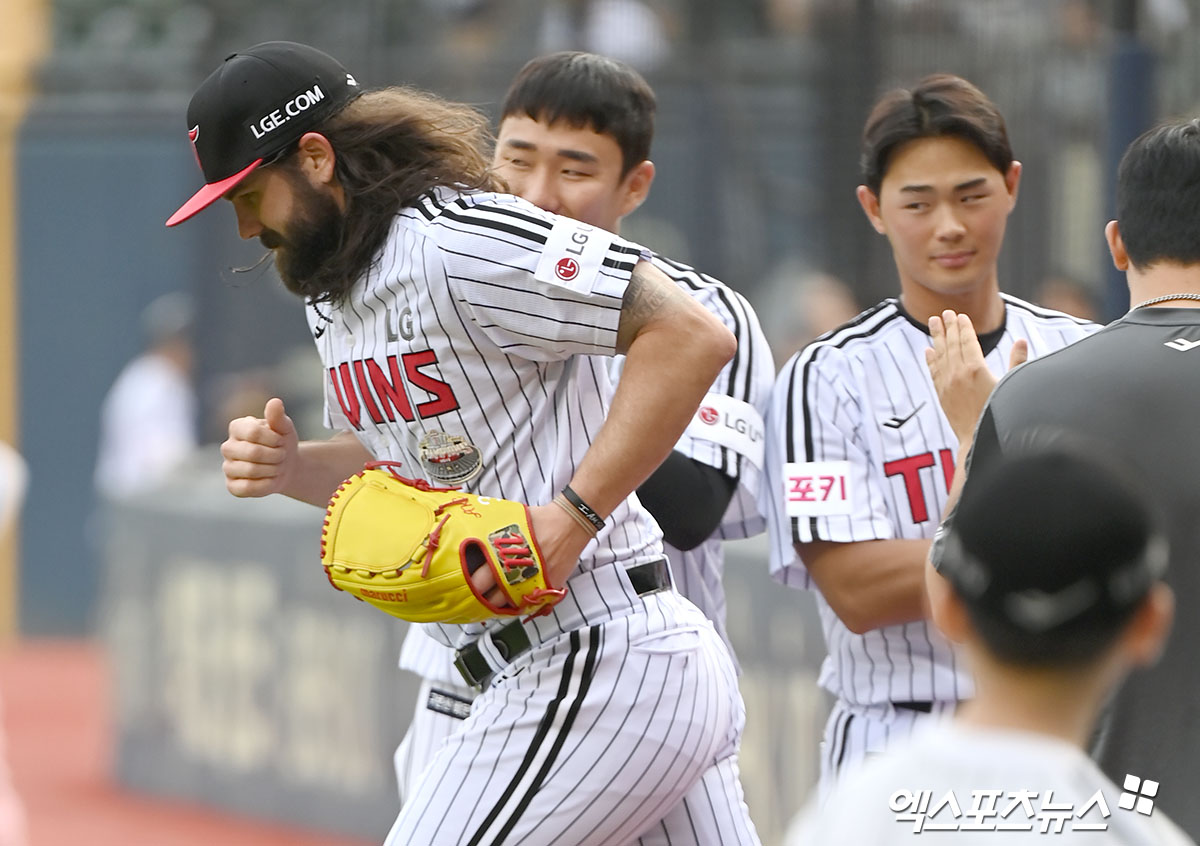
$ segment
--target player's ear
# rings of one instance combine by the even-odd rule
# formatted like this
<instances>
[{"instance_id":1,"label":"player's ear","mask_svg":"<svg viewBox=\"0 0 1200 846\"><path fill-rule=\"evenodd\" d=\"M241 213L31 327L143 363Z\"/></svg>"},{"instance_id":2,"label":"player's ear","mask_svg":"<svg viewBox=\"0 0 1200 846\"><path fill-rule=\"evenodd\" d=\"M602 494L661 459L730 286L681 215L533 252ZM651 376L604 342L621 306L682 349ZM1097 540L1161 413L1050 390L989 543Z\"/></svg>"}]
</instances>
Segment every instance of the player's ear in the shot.
<instances>
[{"instance_id":1,"label":"player's ear","mask_svg":"<svg viewBox=\"0 0 1200 846\"><path fill-rule=\"evenodd\" d=\"M648 195L656 173L655 165L647 159L632 168L623 181L624 188L622 201L620 209L620 218L630 214L642 204Z\"/></svg>"},{"instance_id":2,"label":"player's ear","mask_svg":"<svg viewBox=\"0 0 1200 846\"><path fill-rule=\"evenodd\" d=\"M886 234L886 228L880 214L880 204L878 196L866 185L859 185L856 190L856 196L863 210L874 229L880 234Z\"/></svg>"},{"instance_id":3,"label":"player's ear","mask_svg":"<svg viewBox=\"0 0 1200 846\"><path fill-rule=\"evenodd\" d=\"M965 605L961 602L948 581L941 576L927 559L925 567L925 579L926 589L925 602L927 615L947 639L960 644L965 640L970 628L969 620Z\"/></svg>"},{"instance_id":4,"label":"player's ear","mask_svg":"<svg viewBox=\"0 0 1200 846\"><path fill-rule=\"evenodd\" d=\"M1151 665L1157 661L1168 638L1174 617L1174 593L1166 584L1159 582L1152 586L1146 597L1142 601L1127 626L1123 636L1132 659L1135 665Z\"/></svg>"},{"instance_id":5,"label":"player's ear","mask_svg":"<svg viewBox=\"0 0 1200 846\"><path fill-rule=\"evenodd\" d=\"M1115 266L1120 272L1128 270L1130 263L1128 255L1119 230L1119 222L1111 219L1105 226L1104 234Z\"/></svg>"},{"instance_id":6,"label":"player's ear","mask_svg":"<svg viewBox=\"0 0 1200 846\"><path fill-rule=\"evenodd\" d=\"M1018 161L1014 160L1010 165L1004 177L1005 185L1011 201L1015 205L1017 198L1022 170L1022 164Z\"/></svg>"},{"instance_id":7,"label":"player's ear","mask_svg":"<svg viewBox=\"0 0 1200 846\"><path fill-rule=\"evenodd\" d=\"M336 156L331 144L325 136L317 132L307 132L299 139L298 160L300 169L315 185L330 185L334 180Z\"/></svg>"}]
</instances>

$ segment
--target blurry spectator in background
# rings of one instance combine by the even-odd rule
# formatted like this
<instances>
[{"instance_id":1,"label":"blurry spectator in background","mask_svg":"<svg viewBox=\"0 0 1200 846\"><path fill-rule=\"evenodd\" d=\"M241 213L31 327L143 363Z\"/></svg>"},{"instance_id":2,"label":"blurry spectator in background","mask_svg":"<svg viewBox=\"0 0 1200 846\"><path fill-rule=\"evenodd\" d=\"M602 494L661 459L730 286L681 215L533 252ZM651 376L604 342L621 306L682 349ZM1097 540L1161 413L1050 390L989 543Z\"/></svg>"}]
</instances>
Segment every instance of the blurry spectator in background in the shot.
<instances>
[{"instance_id":1,"label":"blurry spectator in background","mask_svg":"<svg viewBox=\"0 0 1200 846\"><path fill-rule=\"evenodd\" d=\"M4 540L16 522L24 501L28 480L28 469L26 463L17 450L4 441L0 441L0 541ZM26 817L24 806L13 785L8 766L4 731L0 727L0 846L24 846L28 842Z\"/></svg>"},{"instance_id":2,"label":"blurry spectator in background","mask_svg":"<svg viewBox=\"0 0 1200 846\"><path fill-rule=\"evenodd\" d=\"M544 52L579 50L601 54L627 63L644 72L655 69L666 60L670 52L670 42L664 21L659 12L643 0L560 0L547 4L539 35L539 48Z\"/></svg>"},{"instance_id":3,"label":"blurry spectator in background","mask_svg":"<svg viewBox=\"0 0 1200 846\"><path fill-rule=\"evenodd\" d=\"M6 442L0 440L0 540L3 540L11 526L15 525L17 515L23 502L28 480L28 469L25 461L18 451Z\"/></svg>"},{"instance_id":4,"label":"blurry spectator in background","mask_svg":"<svg viewBox=\"0 0 1200 846\"><path fill-rule=\"evenodd\" d=\"M1041 285L1033 298L1036 303L1050 309L1064 312L1080 318L1099 323L1105 322L1100 313L1097 293L1092 287L1078 279L1063 274L1049 276Z\"/></svg>"},{"instance_id":5,"label":"blurry spectator in background","mask_svg":"<svg viewBox=\"0 0 1200 846\"><path fill-rule=\"evenodd\" d=\"M124 367L112 385L102 405L98 457L95 473L96 489L105 497L122 498L155 486L197 447L196 400L192 379L194 305L185 293L172 293L158 297L143 311L141 321L147 348Z\"/></svg>"},{"instance_id":6,"label":"blurry spectator in background","mask_svg":"<svg viewBox=\"0 0 1200 846\"><path fill-rule=\"evenodd\" d=\"M776 361L785 361L815 338L849 321L862 310L853 291L842 279L829 273L804 269L797 260L789 260L782 263L767 279L763 301L758 304L761 320Z\"/></svg>"}]
</instances>

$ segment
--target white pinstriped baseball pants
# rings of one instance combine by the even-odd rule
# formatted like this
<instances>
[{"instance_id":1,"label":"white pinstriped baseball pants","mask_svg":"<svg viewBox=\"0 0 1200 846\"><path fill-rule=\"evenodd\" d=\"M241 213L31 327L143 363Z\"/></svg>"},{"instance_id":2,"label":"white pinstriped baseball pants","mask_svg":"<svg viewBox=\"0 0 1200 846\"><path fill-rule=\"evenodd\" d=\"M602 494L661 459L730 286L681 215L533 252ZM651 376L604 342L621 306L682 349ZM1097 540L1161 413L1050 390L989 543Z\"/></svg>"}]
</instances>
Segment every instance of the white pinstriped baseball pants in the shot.
<instances>
[{"instance_id":1,"label":"white pinstriped baseball pants","mask_svg":"<svg viewBox=\"0 0 1200 846\"><path fill-rule=\"evenodd\" d=\"M473 703L471 713L439 747L413 786L385 846L516 844L527 846L608 846L676 844L759 844L743 800L737 769L737 748L745 718L731 660L721 640L697 608L669 590L646 598L647 611L560 636L517 659Z\"/></svg>"},{"instance_id":2,"label":"white pinstriped baseball pants","mask_svg":"<svg viewBox=\"0 0 1200 846\"><path fill-rule=\"evenodd\" d=\"M866 706L851 705L838 698L832 709L826 724L821 749L819 796L823 801L838 777L862 764L866 760L887 750L892 744L909 736L917 726L930 719L942 719L953 714L957 706L955 702L931 702L931 713L896 707L889 703Z\"/></svg>"}]
</instances>

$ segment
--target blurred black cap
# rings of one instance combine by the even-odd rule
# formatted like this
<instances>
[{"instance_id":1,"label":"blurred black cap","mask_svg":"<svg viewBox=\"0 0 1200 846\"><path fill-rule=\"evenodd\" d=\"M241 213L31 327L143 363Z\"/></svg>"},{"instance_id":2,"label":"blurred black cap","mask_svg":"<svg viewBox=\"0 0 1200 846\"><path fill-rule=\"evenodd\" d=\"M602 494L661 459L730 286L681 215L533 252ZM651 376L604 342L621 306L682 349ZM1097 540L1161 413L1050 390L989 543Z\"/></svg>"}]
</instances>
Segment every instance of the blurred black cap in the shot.
<instances>
[{"instance_id":1,"label":"blurred black cap","mask_svg":"<svg viewBox=\"0 0 1200 846\"><path fill-rule=\"evenodd\" d=\"M1127 474L1101 460L1070 451L1024 453L998 461L966 487L944 537L938 539L938 569L970 607L1025 632L1040 634L1116 619L1145 596L1150 587L1167 569L1168 545L1156 513L1141 487Z\"/></svg>"}]
</instances>

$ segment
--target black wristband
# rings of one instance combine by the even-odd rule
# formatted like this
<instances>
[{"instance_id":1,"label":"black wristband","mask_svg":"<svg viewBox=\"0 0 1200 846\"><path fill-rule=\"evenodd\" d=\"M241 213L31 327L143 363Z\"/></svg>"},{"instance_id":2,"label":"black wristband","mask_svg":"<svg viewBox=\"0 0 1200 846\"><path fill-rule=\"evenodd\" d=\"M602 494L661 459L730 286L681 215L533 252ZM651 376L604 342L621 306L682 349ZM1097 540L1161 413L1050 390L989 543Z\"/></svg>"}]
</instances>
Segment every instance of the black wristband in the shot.
<instances>
[{"instance_id":1,"label":"black wristband","mask_svg":"<svg viewBox=\"0 0 1200 846\"><path fill-rule=\"evenodd\" d=\"M563 488L561 493L564 497L578 512L584 516L597 532L601 531L605 525L605 521L599 516L597 512L586 503L568 485Z\"/></svg>"}]
</instances>

